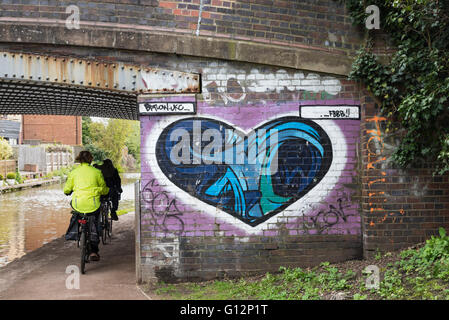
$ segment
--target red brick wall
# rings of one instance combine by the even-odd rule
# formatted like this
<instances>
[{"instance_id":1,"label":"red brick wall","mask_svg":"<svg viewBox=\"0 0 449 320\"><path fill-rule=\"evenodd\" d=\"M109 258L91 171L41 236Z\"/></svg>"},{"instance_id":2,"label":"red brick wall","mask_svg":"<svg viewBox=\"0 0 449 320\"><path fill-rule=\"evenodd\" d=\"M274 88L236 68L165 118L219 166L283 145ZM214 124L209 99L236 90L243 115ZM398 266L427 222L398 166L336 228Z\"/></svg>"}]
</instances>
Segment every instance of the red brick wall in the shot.
<instances>
[{"instance_id":1,"label":"red brick wall","mask_svg":"<svg viewBox=\"0 0 449 320\"><path fill-rule=\"evenodd\" d=\"M48 115L23 115L23 140L41 140L42 143L59 143L69 145L82 145L82 132L81 117Z\"/></svg>"},{"instance_id":2,"label":"red brick wall","mask_svg":"<svg viewBox=\"0 0 449 320\"><path fill-rule=\"evenodd\" d=\"M154 277L165 280L181 278L207 279L219 276L253 272L276 271L280 265L298 266L315 264L321 261L338 261L354 258L371 255L378 250L398 249L424 240L437 232L439 226L449 228L449 180L447 176L433 177L431 164L406 170L396 168L391 161L392 151L400 138L385 132L385 120L379 113L373 100L354 83L341 76L321 74L319 80L323 77L337 77L342 89L335 95L312 87L317 78L304 79L310 72L299 70L235 61L215 60L207 50L200 52L205 58L147 52L127 51L65 46L40 46L36 40L32 52L46 51L113 61L117 60L182 71L200 73L202 78L202 94L197 96L200 114L228 119L232 123L255 117L262 122L275 110L282 114L287 106L318 100L352 99L360 102L362 115L358 124L340 125L351 140L346 145L352 156L343 160L348 169L341 174L345 182L338 188L329 188L329 194L335 193L335 201L345 188L351 191L350 206L360 214L360 232L350 233L341 220L334 232L323 233L313 214L334 212L338 202L312 203L301 223L299 217L288 215L284 221L280 220L269 233L248 236L238 231L237 226L221 223L207 225L202 218L211 213L191 208L183 190L169 194L165 189L169 184L168 178L156 181L144 155L151 154L142 144L142 172L144 181L142 194L141 253L143 279ZM332 0L287 1L267 0L243 0L239 1L203 0L201 25L198 30L200 35L247 41L278 44L295 48L311 47L336 54L321 63L332 65L337 55L352 55L359 46L361 33L352 27L342 4ZM116 25L131 30L152 30L194 35L198 27L200 0L139 0L111 0L60 2L51 0L42 2L32 0L12 3L0 0L0 13L1 17L55 19L63 21L68 17L64 10L69 3L79 6L81 22L92 25L100 21L103 28ZM142 121L142 133L150 126L167 121L155 118ZM24 139L36 139L39 131L43 131L55 141L54 133L45 126L45 130L36 130ZM83 45L107 47L96 38L89 38ZM260 114L249 114L248 109L259 105ZM298 219L296 229L287 226L293 219ZM160 236L165 231L172 232L170 228L183 232ZM113 39L128 44L130 37ZM64 124L55 134L62 134L68 126ZM256 52L255 55L268 56L271 52ZM305 82L312 90L301 88ZM153 51L166 52L155 46ZM269 63L261 58L260 63Z\"/></svg>"},{"instance_id":3,"label":"red brick wall","mask_svg":"<svg viewBox=\"0 0 449 320\"><path fill-rule=\"evenodd\" d=\"M401 249L426 240L432 235L437 235L439 226L449 229L449 176L433 176L433 167L431 163L425 163L420 167L405 169L400 169L393 164L391 160L394 149L401 139L400 135L386 132L387 118L379 114L378 105L365 91L361 99L364 116L361 124L362 142L362 199L363 237L364 255L368 257L374 255L378 250L384 251Z\"/></svg>"},{"instance_id":4,"label":"red brick wall","mask_svg":"<svg viewBox=\"0 0 449 320\"><path fill-rule=\"evenodd\" d=\"M0 11L2 17L52 19L65 20L69 15L64 11L68 5L78 5L81 22L100 22L104 24L120 24L124 26L143 26L168 31L195 34L197 29L201 35L213 36L260 42L267 42L293 46L308 46L324 48L331 51L346 54L355 52L359 47L361 33L352 26L344 5L334 0L295 1L287 0L245 0L237 1L215 0L204 0L202 9L199 0L106 0L61 2L63 1L39 1L13 2L0 0ZM200 27L198 28L199 15L202 11Z\"/></svg>"},{"instance_id":5,"label":"red brick wall","mask_svg":"<svg viewBox=\"0 0 449 320\"><path fill-rule=\"evenodd\" d=\"M350 99L360 101L362 114L358 129L360 143L350 145L352 152L358 153L357 161L347 173L355 173L346 185L354 192L350 204L358 207L361 220L361 234L311 234L254 236L248 239L227 234L230 230L219 230L212 236L204 225L199 230L187 229L188 223L194 212L182 210L182 217L171 211L167 221L178 222L177 218L183 218L188 234L177 237L174 243L172 238L156 238L152 232L156 228L147 205L152 200L147 198L142 201L141 247L143 276L146 280L155 276L154 267L158 267L157 276L164 279L176 279L180 277L195 279L205 279L226 275L237 275L241 273L259 273L265 270L276 271L280 265L312 265L324 260L337 261L371 255L378 250L382 251L401 248L423 241L437 232L440 225L449 229L449 177L433 177L430 165L401 171L391 163L391 153L400 138L385 133L385 122L380 115L373 99L356 84L341 76L319 74L323 77L338 78L342 88L337 95L331 96L326 92L301 89L302 80L301 72L306 78L310 72L254 64L231 62L221 60L152 53L124 52L117 50L66 47L58 49L69 51L78 56L93 55L100 59L135 62L150 66L155 65L165 69L201 73L203 93L197 96L198 100L211 111L220 109L225 111L237 106L241 106L239 113L235 113L234 117L245 117L245 108L261 103L261 116L272 107L276 108L286 103L296 103L315 100ZM178 193L170 194L170 200L177 198L177 205L182 204ZM174 261L178 264L177 269L161 268L165 264L168 268ZM304 220L304 226L310 225L310 221ZM146 153L143 145L142 154Z\"/></svg>"}]
</instances>

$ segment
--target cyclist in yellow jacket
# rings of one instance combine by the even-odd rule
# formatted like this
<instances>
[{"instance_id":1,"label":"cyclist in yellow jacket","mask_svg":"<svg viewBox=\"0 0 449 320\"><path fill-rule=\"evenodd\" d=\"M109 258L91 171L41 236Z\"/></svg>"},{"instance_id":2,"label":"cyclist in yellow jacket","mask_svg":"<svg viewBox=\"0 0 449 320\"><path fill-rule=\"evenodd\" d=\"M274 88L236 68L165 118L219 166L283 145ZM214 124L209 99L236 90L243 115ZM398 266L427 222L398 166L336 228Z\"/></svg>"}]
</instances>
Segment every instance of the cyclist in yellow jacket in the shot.
<instances>
[{"instance_id":1,"label":"cyclist in yellow jacket","mask_svg":"<svg viewBox=\"0 0 449 320\"><path fill-rule=\"evenodd\" d=\"M91 166L90 165L93 159L92 154L88 151L81 151L75 161L82 164L70 172L64 187L64 193L68 195L72 194L71 207L82 214L93 213L96 230L98 230L98 221L100 210L100 196L108 194L109 190L105 182L101 171ZM98 248L99 238L97 237L98 241L92 241L92 253L89 260L95 261L99 260Z\"/></svg>"}]
</instances>

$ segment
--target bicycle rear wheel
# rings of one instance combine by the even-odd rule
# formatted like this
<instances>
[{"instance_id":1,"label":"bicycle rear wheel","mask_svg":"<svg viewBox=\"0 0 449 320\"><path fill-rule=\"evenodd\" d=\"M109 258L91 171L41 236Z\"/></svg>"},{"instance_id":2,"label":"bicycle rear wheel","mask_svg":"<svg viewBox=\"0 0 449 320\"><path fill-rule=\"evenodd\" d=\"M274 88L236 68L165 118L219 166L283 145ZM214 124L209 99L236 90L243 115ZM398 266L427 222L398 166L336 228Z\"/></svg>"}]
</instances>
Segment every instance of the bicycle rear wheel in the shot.
<instances>
[{"instance_id":1,"label":"bicycle rear wheel","mask_svg":"<svg viewBox=\"0 0 449 320\"><path fill-rule=\"evenodd\" d=\"M110 241L112 237L112 218L110 214L109 215L106 215L106 217L108 220L108 235ZM111 205L109 205L108 208L108 212L110 213L111 211Z\"/></svg>"},{"instance_id":2,"label":"bicycle rear wheel","mask_svg":"<svg viewBox=\"0 0 449 320\"><path fill-rule=\"evenodd\" d=\"M78 229L77 242L76 240L77 244L77 248L80 248L80 244L81 238L82 229L80 225L78 225Z\"/></svg>"},{"instance_id":3,"label":"bicycle rear wheel","mask_svg":"<svg viewBox=\"0 0 449 320\"><path fill-rule=\"evenodd\" d=\"M110 239L111 241L112 235L112 224L113 222L112 217L108 217L108 236Z\"/></svg>"},{"instance_id":4,"label":"bicycle rear wheel","mask_svg":"<svg viewBox=\"0 0 449 320\"><path fill-rule=\"evenodd\" d=\"M106 213L103 207L102 211L101 216L102 221L101 222L102 231L101 232L101 236L103 245L107 243L108 224L107 217L107 211Z\"/></svg>"},{"instance_id":5,"label":"bicycle rear wheel","mask_svg":"<svg viewBox=\"0 0 449 320\"><path fill-rule=\"evenodd\" d=\"M86 233L84 230L81 234L80 240L81 250L81 259L80 263L81 271L82 274L85 274L85 268L87 249L87 244Z\"/></svg>"}]
</instances>

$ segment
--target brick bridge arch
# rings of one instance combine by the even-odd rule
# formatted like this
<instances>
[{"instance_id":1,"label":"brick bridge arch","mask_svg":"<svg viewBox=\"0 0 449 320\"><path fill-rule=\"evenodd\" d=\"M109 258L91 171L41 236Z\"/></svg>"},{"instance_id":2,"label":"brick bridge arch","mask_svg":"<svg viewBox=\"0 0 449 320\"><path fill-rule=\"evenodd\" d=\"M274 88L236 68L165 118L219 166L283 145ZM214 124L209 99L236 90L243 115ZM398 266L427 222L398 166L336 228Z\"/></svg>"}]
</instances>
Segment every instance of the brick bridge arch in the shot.
<instances>
[{"instance_id":1,"label":"brick bridge arch","mask_svg":"<svg viewBox=\"0 0 449 320\"><path fill-rule=\"evenodd\" d=\"M22 43L38 43L52 45L70 45L144 51L214 58L232 61L255 63L334 74L347 75L350 70L352 56L359 47L363 32L353 27L342 4L332 0L303 3L279 0L264 0L233 2L218 0L212 2L175 0L171 1L157 0L144 1L140 0L125 1L113 0L88 2L84 1L61 2L52 0L40 2L31 0L18 3L7 1L0 1L3 10L0 19L1 42ZM69 5L75 5L80 20L78 29L68 26L74 11L68 10Z\"/></svg>"},{"instance_id":2,"label":"brick bridge arch","mask_svg":"<svg viewBox=\"0 0 449 320\"><path fill-rule=\"evenodd\" d=\"M141 130L142 183L140 190L137 256L138 281L201 279L276 271L282 266L309 266L324 261L335 262L372 255L378 250L398 249L423 240L436 233L439 225L449 226L447 186L448 177L432 177L429 168L419 168L411 172L397 169L391 163L391 154L397 139L384 132L385 118L379 116L375 101L361 85L348 80L352 60L361 43L364 32L353 28L343 4L332 0L289 1L279 0L170 0L38 1L34 0L20 1L0 0L0 51L18 55L30 54L111 65L124 64L200 76L197 89L193 94L184 91L140 96L138 101L154 103L184 102L196 104L196 119L200 119L203 132L217 128L219 137L235 143L232 153L258 139L258 134L278 125L288 129L288 143L278 150L282 165L279 174L274 173L267 180L260 168L227 163L203 163L207 158L202 152L199 163L172 163L166 156L175 148L166 138L177 128L183 128L192 142L194 123L191 114L140 116ZM73 87L71 92L88 95L90 109L95 110L95 97L114 103L112 116L135 119L139 116L135 103L140 90L132 90L132 80L124 84L131 92L110 90L114 83L90 81L92 85ZM305 170L304 163L295 162L299 151L309 154L307 165L319 167L300 191L296 187L302 183L296 174ZM79 7L80 29L67 28L66 22L71 13L65 10L71 3ZM22 80L2 76L0 87L20 84ZM60 76L46 87L68 90Z\"/></svg>"}]
</instances>

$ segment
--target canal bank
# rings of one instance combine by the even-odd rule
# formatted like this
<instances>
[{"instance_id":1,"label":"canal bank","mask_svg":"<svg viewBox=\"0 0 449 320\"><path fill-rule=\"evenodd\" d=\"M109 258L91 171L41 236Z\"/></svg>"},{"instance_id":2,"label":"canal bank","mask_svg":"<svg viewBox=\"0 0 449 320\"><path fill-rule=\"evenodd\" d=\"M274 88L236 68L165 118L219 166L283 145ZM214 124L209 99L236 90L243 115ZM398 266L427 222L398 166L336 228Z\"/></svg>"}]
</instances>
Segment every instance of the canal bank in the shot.
<instances>
[{"instance_id":1,"label":"canal bank","mask_svg":"<svg viewBox=\"0 0 449 320\"><path fill-rule=\"evenodd\" d=\"M23 190L25 189L39 187L62 182L61 181L61 177L57 176L50 179L36 179L19 184L9 185L0 186L0 194L5 193Z\"/></svg>"},{"instance_id":2,"label":"canal bank","mask_svg":"<svg viewBox=\"0 0 449 320\"><path fill-rule=\"evenodd\" d=\"M135 217L133 212L124 215L115 223L112 242L106 245L100 245L100 261L87 264L86 274L79 276L79 286L74 285L72 270L78 266L79 258L79 249L74 241L66 241L62 236L56 239L0 268L0 300L127 300L145 300L149 298L136 286L135 265L135 249L134 226Z\"/></svg>"},{"instance_id":3,"label":"canal bank","mask_svg":"<svg viewBox=\"0 0 449 320\"><path fill-rule=\"evenodd\" d=\"M65 234L71 218L70 197L64 195L63 190L63 183L56 183L0 194L0 268L30 252ZM141 176L137 174L125 173L121 175L122 177L122 194L118 214L134 210L134 182Z\"/></svg>"}]
</instances>

